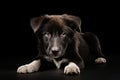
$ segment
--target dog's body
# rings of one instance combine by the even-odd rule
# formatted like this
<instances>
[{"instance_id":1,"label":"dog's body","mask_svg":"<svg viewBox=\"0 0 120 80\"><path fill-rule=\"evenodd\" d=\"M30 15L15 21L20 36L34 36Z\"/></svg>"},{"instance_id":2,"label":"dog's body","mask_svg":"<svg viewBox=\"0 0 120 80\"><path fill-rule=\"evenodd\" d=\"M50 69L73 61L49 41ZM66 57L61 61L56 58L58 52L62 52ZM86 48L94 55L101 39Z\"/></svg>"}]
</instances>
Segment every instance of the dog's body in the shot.
<instances>
[{"instance_id":1,"label":"dog's body","mask_svg":"<svg viewBox=\"0 0 120 80\"><path fill-rule=\"evenodd\" d=\"M65 15L47 15L38 17L31 20L31 25L33 30L37 37L38 41L38 48L39 54L34 61L30 63L19 67L17 71L19 73L29 73L37 71L43 66L43 69L47 64L49 68L50 67L49 63L57 67L58 69L63 68L64 68L64 72L65 74L69 74L76 73L76 74L80 73L80 70L84 68L86 62L92 60L90 61L94 61L97 63L106 63L106 58L105 60L103 53L102 55L100 44L98 38L93 34L88 32L84 33L81 32L81 22L80 18L75 16L69 15L63 14Z\"/></svg>"}]
</instances>

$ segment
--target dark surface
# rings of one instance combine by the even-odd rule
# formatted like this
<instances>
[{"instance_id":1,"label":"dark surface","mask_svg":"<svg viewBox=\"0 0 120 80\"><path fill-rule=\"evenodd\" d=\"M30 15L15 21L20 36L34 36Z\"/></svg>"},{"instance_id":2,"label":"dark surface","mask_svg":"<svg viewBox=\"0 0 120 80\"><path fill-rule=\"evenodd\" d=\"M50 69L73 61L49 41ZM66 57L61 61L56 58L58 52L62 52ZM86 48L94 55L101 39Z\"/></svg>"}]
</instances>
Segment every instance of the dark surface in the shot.
<instances>
[{"instance_id":1,"label":"dark surface","mask_svg":"<svg viewBox=\"0 0 120 80\"><path fill-rule=\"evenodd\" d=\"M0 71L0 80L120 80L120 64L119 55L112 55L110 56L109 56L107 64L97 65L91 65L85 66L87 67L83 70L81 72L79 75L65 75L63 74L63 70L56 70L58 69L51 70L41 71L29 74L18 74L16 73L17 67L23 64L28 63L32 60L33 57L22 57L18 56L20 57L11 56L7 57L7 60L1 60Z\"/></svg>"}]
</instances>

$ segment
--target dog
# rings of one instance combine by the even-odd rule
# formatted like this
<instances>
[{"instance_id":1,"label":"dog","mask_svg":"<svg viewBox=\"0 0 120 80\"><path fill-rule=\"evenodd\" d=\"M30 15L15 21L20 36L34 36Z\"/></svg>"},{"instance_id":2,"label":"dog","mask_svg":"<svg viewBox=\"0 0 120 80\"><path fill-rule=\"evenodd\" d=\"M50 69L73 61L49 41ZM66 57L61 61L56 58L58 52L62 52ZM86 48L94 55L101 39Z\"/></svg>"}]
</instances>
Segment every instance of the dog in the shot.
<instances>
[{"instance_id":1,"label":"dog","mask_svg":"<svg viewBox=\"0 0 120 80\"><path fill-rule=\"evenodd\" d=\"M100 43L98 37L94 34L90 32L84 32L86 33L81 32L81 21L80 17L72 15L64 14L60 15L45 15L38 17L32 18L30 22L30 23L35 35L36 35L38 44L37 45L38 51L38 55L35 60L28 64L23 65L21 66L17 69L17 73L30 73L35 72L41 69L41 68L43 69L47 66L48 69L51 66L49 65L54 65L51 67L55 67L58 69L64 69L64 74L79 74L82 69L84 69L86 63L90 61L100 64L101 63L106 63L106 61L105 57L102 52L101 49Z\"/></svg>"}]
</instances>

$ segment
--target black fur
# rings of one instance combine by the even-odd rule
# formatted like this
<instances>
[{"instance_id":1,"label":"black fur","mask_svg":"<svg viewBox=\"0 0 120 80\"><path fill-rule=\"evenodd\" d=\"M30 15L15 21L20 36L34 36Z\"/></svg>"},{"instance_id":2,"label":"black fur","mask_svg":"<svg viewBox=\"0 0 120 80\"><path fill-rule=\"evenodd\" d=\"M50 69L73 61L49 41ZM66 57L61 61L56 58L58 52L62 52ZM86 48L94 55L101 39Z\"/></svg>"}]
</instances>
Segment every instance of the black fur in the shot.
<instances>
[{"instance_id":1,"label":"black fur","mask_svg":"<svg viewBox=\"0 0 120 80\"><path fill-rule=\"evenodd\" d=\"M48 16L50 15L41 16L37 18L33 18L31 21L31 25L38 40L38 49L39 53L36 59L41 59L41 63L44 64L47 62L51 64L52 62L53 61L48 61L43 57L48 56L55 58L57 60L62 60L60 59L64 58L68 59L68 62L64 64L68 64L69 62L73 62L77 64L80 68L81 69L83 69L85 65L86 62L90 60L94 60L99 57L104 57L104 55L102 53L99 40L98 40L97 36L92 33L88 32L84 33L81 32L81 26L80 28L81 22L81 21L79 17L68 15L64 14L66 15L56 15ZM52 50L52 48L55 46L57 46L57 51Z\"/></svg>"}]
</instances>

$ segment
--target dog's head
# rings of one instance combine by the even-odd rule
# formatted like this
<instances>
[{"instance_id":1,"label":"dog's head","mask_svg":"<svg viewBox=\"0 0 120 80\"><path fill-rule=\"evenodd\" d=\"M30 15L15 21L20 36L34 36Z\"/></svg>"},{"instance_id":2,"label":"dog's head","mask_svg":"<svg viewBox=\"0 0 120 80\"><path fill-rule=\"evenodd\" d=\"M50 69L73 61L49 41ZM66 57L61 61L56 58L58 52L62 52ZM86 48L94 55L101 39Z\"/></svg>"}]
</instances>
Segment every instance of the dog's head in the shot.
<instances>
[{"instance_id":1,"label":"dog's head","mask_svg":"<svg viewBox=\"0 0 120 80\"><path fill-rule=\"evenodd\" d=\"M65 14L63 15L46 15L38 17L31 19L31 24L32 28L38 39L41 44L39 45L42 47L39 47L43 49L42 50L46 51L42 53L45 53L45 55L55 58L57 58L63 55L64 55L65 52L68 46L71 42L73 38L74 34L74 31L79 31L79 32L81 31L80 24L81 26L81 22L80 18L75 16Z\"/></svg>"}]
</instances>

